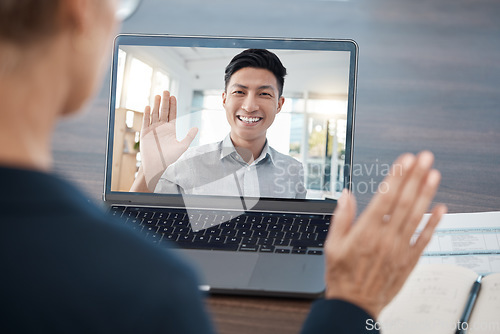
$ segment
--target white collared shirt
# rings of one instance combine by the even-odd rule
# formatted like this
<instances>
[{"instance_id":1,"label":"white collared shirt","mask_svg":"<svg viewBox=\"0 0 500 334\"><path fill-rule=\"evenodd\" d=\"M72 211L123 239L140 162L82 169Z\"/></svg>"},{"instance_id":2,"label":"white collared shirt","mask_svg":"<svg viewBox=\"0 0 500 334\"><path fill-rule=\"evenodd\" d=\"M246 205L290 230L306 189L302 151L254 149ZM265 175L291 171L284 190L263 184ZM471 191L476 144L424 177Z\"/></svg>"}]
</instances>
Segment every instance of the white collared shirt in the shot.
<instances>
[{"instance_id":1,"label":"white collared shirt","mask_svg":"<svg viewBox=\"0 0 500 334\"><path fill-rule=\"evenodd\" d=\"M207 195L276 198L305 198L306 192L304 185L304 173L302 164L292 157L279 153L266 143L259 157L249 164L243 160L236 150L228 134L223 141L190 148L174 163L167 168L161 177L155 189L155 193Z\"/></svg>"}]
</instances>

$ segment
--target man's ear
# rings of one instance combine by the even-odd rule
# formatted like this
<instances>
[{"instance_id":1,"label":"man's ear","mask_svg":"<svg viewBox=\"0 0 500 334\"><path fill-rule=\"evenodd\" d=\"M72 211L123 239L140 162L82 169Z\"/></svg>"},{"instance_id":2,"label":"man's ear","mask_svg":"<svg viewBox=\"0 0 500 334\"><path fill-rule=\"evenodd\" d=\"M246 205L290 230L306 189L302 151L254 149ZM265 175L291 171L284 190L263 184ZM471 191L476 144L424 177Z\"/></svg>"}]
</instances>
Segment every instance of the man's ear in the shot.
<instances>
[{"instance_id":1,"label":"man's ear","mask_svg":"<svg viewBox=\"0 0 500 334\"><path fill-rule=\"evenodd\" d=\"M285 101L285 98L282 96L281 96L278 101L277 113L279 113L280 112Z\"/></svg>"},{"instance_id":2,"label":"man's ear","mask_svg":"<svg viewBox=\"0 0 500 334\"><path fill-rule=\"evenodd\" d=\"M227 97L225 90L222 94L222 99L223 105L225 108L226 100L226 95Z\"/></svg>"}]
</instances>

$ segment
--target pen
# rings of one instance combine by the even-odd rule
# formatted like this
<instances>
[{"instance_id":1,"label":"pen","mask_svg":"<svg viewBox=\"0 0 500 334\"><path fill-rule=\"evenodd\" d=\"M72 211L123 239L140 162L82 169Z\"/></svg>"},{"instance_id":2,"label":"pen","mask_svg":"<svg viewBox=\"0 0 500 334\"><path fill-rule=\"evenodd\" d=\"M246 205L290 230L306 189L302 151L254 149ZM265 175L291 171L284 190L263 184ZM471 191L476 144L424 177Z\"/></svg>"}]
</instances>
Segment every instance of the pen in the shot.
<instances>
[{"instance_id":1,"label":"pen","mask_svg":"<svg viewBox=\"0 0 500 334\"><path fill-rule=\"evenodd\" d=\"M474 306L481 287L481 281L483 277L482 275L479 275L477 279L474 283L471 289L468 300L462 315L458 323L457 324L457 328L455 334L463 334L467 332L468 327L468 323L472 310Z\"/></svg>"}]
</instances>

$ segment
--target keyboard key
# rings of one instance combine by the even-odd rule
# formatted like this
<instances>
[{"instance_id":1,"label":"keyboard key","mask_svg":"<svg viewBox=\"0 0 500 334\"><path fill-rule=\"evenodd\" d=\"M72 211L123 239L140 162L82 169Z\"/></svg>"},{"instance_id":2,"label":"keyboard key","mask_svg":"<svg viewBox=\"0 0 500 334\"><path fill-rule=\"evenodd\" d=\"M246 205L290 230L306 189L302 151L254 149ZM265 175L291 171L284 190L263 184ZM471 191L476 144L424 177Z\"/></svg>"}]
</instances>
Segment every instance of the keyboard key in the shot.
<instances>
[{"instance_id":1,"label":"keyboard key","mask_svg":"<svg viewBox=\"0 0 500 334\"><path fill-rule=\"evenodd\" d=\"M217 219L216 221L216 215L210 214L202 214L199 220L203 221L207 223L214 223L218 225L220 223Z\"/></svg>"},{"instance_id":2,"label":"keyboard key","mask_svg":"<svg viewBox=\"0 0 500 334\"><path fill-rule=\"evenodd\" d=\"M319 219L311 219L310 223L308 224L311 225L329 225L330 221L329 220Z\"/></svg>"},{"instance_id":3,"label":"keyboard key","mask_svg":"<svg viewBox=\"0 0 500 334\"><path fill-rule=\"evenodd\" d=\"M231 236L231 237L236 235L236 230L232 229L225 229L221 230L221 236Z\"/></svg>"},{"instance_id":4,"label":"keyboard key","mask_svg":"<svg viewBox=\"0 0 500 334\"><path fill-rule=\"evenodd\" d=\"M140 218L147 219L151 219L153 217L154 213L155 212L145 211L141 211L138 215L137 217Z\"/></svg>"},{"instance_id":5,"label":"keyboard key","mask_svg":"<svg viewBox=\"0 0 500 334\"><path fill-rule=\"evenodd\" d=\"M141 219L133 218L131 219L127 219L127 220L130 224L137 225L141 225Z\"/></svg>"},{"instance_id":6,"label":"keyboard key","mask_svg":"<svg viewBox=\"0 0 500 334\"><path fill-rule=\"evenodd\" d=\"M278 224L269 224L267 230L270 231L281 231L283 227L282 225Z\"/></svg>"},{"instance_id":7,"label":"keyboard key","mask_svg":"<svg viewBox=\"0 0 500 334\"><path fill-rule=\"evenodd\" d=\"M144 219L143 221L143 225L146 226L156 226L157 220L153 219Z\"/></svg>"},{"instance_id":8,"label":"keyboard key","mask_svg":"<svg viewBox=\"0 0 500 334\"><path fill-rule=\"evenodd\" d=\"M136 211L125 211L122 216L122 217L133 218L137 218L138 212Z\"/></svg>"},{"instance_id":9,"label":"keyboard key","mask_svg":"<svg viewBox=\"0 0 500 334\"><path fill-rule=\"evenodd\" d=\"M240 251L255 252L258 250L259 246L258 245L254 245L242 244L241 245L239 249Z\"/></svg>"},{"instance_id":10,"label":"keyboard key","mask_svg":"<svg viewBox=\"0 0 500 334\"><path fill-rule=\"evenodd\" d=\"M192 230L197 232L199 231L203 231L204 229L204 222L200 221L195 221L197 222L190 222L190 225Z\"/></svg>"},{"instance_id":11,"label":"keyboard key","mask_svg":"<svg viewBox=\"0 0 500 334\"><path fill-rule=\"evenodd\" d=\"M160 226L170 227L172 226L174 222L173 220L160 219L157 221L157 225Z\"/></svg>"},{"instance_id":12,"label":"keyboard key","mask_svg":"<svg viewBox=\"0 0 500 334\"><path fill-rule=\"evenodd\" d=\"M261 252L273 253L275 249L275 247L270 245L261 245L259 251L260 249L260 253Z\"/></svg>"},{"instance_id":13,"label":"keyboard key","mask_svg":"<svg viewBox=\"0 0 500 334\"><path fill-rule=\"evenodd\" d=\"M245 216L239 215L241 216L238 216L232 219L231 221L237 223L244 223L246 221L247 217Z\"/></svg>"},{"instance_id":14,"label":"keyboard key","mask_svg":"<svg viewBox=\"0 0 500 334\"><path fill-rule=\"evenodd\" d=\"M210 242L211 244L214 243L223 243L225 241L225 237L221 236L211 236Z\"/></svg>"},{"instance_id":15,"label":"keyboard key","mask_svg":"<svg viewBox=\"0 0 500 334\"><path fill-rule=\"evenodd\" d=\"M200 220L201 216L201 214L190 213L189 215L188 213L188 220L191 222L195 222Z\"/></svg>"},{"instance_id":16,"label":"keyboard key","mask_svg":"<svg viewBox=\"0 0 500 334\"><path fill-rule=\"evenodd\" d=\"M269 238L282 239L284 238L285 232L275 231L270 231L268 236Z\"/></svg>"},{"instance_id":17,"label":"keyboard key","mask_svg":"<svg viewBox=\"0 0 500 334\"><path fill-rule=\"evenodd\" d=\"M214 250L229 251L234 251L238 250L239 245L237 244L229 244L219 243L217 244L211 244L209 245L210 249Z\"/></svg>"},{"instance_id":18,"label":"keyboard key","mask_svg":"<svg viewBox=\"0 0 500 334\"><path fill-rule=\"evenodd\" d=\"M267 224L259 223L258 224L254 224L252 225L252 229L256 231L262 231L266 230L268 225Z\"/></svg>"},{"instance_id":19,"label":"keyboard key","mask_svg":"<svg viewBox=\"0 0 500 334\"><path fill-rule=\"evenodd\" d=\"M237 232L237 236L244 237L251 237L253 235L253 231L251 230L238 230Z\"/></svg>"},{"instance_id":20,"label":"keyboard key","mask_svg":"<svg viewBox=\"0 0 500 334\"><path fill-rule=\"evenodd\" d=\"M182 220L183 220L186 215L185 213L174 212L173 211L169 217L169 219Z\"/></svg>"},{"instance_id":21,"label":"keyboard key","mask_svg":"<svg viewBox=\"0 0 500 334\"><path fill-rule=\"evenodd\" d=\"M157 231L157 233L166 234L171 234L174 230L174 228L166 226L167 227L162 227L160 226Z\"/></svg>"},{"instance_id":22,"label":"keyboard key","mask_svg":"<svg viewBox=\"0 0 500 334\"><path fill-rule=\"evenodd\" d=\"M323 253L323 251L319 250L309 250L307 254L314 255L322 255Z\"/></svg>"},{"instance_id":23,"label":"keyboard key","mask_svg":"<svg viewBox=\"0 0 500 334\"><path fill-rule=\"evenodd\" d=\"M315 240L317 239L317 235L319 234L316 233L304 233L301 235L301 239L310 240Z\"/></svg>"},{"instance_id":24,"label":"keyboard key","mask_svg":"<svg viewBox=\"0 0 500 334\"><path fill-rule=\"evenodd\" d=\"M300 218L295 218L294 223L295 224L305 224L307 225L310 221L310 219L308 218L302 217L298 217Z\"/></svg>"},{"instance_id":25,"label":"keyboard key","mask_svg":"<svg viewBox=\"0 0 500 334\"><path fill-rule=\"evenodd\" d=\"M248 237L244 237L243 239L242 237L242 242L243 244L254 245L257 243L257 238Z\"/></svg>"},{"instance_id":26,"label":"keyboard key","mask_svg":"<svg viewBox=\"0 0 500 334\"><path fill-rule=\"evenodd\" d=\"M188 228L184 227L175 227L175 228L174 232L178 234L184 234L182 235L189 234L190 230Z\"/></svg>"},{"instance_id":27,"label":"keyboard key","mask_svg":"<svg viewBox=\"0 0 500 334\"><path fill-rule=\"evenodd\" d=\"M320 233L322 233L327 234L329 229L328 226L322 227L319 226L317 227L315 232Z\"/></svg>"},{"instance_id":28,"label":"keyboard key","mask_svg":"<svg viewBox=\"0 0 500 334\"><path fill-rule=\"evenodd\" d=\"M142 225L138 225L135 224L131 225L131 228L136 231L142 231L143 227Z\"/></svg>"},{"instance_id":29,"label":"keyboard key","mask_svg":"<svg viewBox=\"0 0 500 334\"><path fill-rule=\"evenodd\" d=\"M220 235L221 230L211 227L213 228L206 229L205 235L218 236Z\"/></svg>"},{"instance_id":30,"label":"keyboard key","mask_svg":"<svg viewBox=\"0 0 500 334\"><path fill-rule=\"evenodd\" d=\"M158 243L159 242L161 238L161 234L153 233L149 233L146 237L147 240L154 243Z\"/></svg>"},{"instance_id":31,"label":"keyboard key","mask_svg":"<svg viewBox=\"0 0 500 334\"><path fill-rule=\"evenodd\" d=\"M246 221L247 223L251 223L258 224L262 222L262 217L256 216L250 216Z\"/></svg>"},{"instance_id":32,"label":"keyboard key","mask_svg":"<svg viewBox=\"0 0 500 334\"><path fill-rule=\"evenodd\" d=\"M274 224L278 222L278 217L272 216L270 217L264 217L264 219L262 221L263 223Z\"/></svg>"},{"instance_id":33,"label":"keyboard key","mask_svg":"<svg viewBox=\"0 0 500 334\"><path fill-rule=\"evenodd\" d=\"M156 226L145 226L142 231L148 233L156 233L159 228Z\"/></svg>"},{"instance_id":34,"label":"keyboard key","mask_svg":"<svg viewBox=\"0 0 500 334\"><path fill-rule=\"evenodd\" d=\"M235 237L229 237L226 239L226 243L238 244L240 243L242 239L239 237L233 236Z\"/></svg>"},{"instance_id":35,"label":"keyboard key","mask_svg":"<svg viewBox=\"0 0 500 334\"><path fill-rule=\"evenodd\" d=\"M193 238L195 238L191 235L180 235L178 239L179 242L189 242L193 241Z\"/></svg>"},{"instance_id":36,"label":"keyboard key","mask_svg":"<svg viewBox=\"0 0 500 334\"><path fill-rule=\"evenodd\" d=\"M236 224L235 224L231 222L226 222L222 223L218 225L220 229L234 229Z\"/></svg>"},{"instance_id":37,"label":"keyboard key","mask_svg":"<svg viewBox=\"0 0 500 334\"><path fill-rule=\"evenodd\" d=\"M282 238L285 239L285 238L288 239L299 239L300 235L300 232L285 232Z\"/></svg>"},{"instance_id":38,"label":"keyboard key","mask_svg":"<svg viewBox=\"0 0 500 334\"><path fill-rule=\"evenodd\" d=\"M290 244L290 240L288 239L275 239L273 245L278 246L288 246Z\"/></svg>"},{"instance_id":39,"label":"keyboard key","mask_svg":"<svg viewBox=\"0 0 500 334\"><path fill-rule=\"evenodd\" d=\"M253 237L266 238L268 237L269 233L268 231L256 231L253 233Z\"/></svg>"},{"instance_id":40,"label":"keyboard key","mask_svg":"<svg viewBox=\"0 0 500 334\"><path fill-rule=\"evenodd\" d=\"M303 248L312 247L320 247L315 245L319 244L318 243L317 241L313 240L305 240L301 239L299 240L291 240L290 245L290 246L295 247L305 247Z\"/></svg>"},{"instance_id":41,"label":"keyboard key","mask_svg":"<svg viewBox=\"0 0 500 334\"><path fill-rule=\"evenodd\" d=\"M235 227L239 230L244 229L250 229L252 225L251 223L236 223Z\"/></svg>"},{"instance_id":42,"label":"keyboard key","mask_svg":"<svg viewBox=\"0 0 500 334\"><path fill-rule=\"evenodd\" d=\"M286 254L290 253L290 249L285 249L277 248L276 250L275 248L275 253L279 253L283 254L287 253Z\"/></svg>"},{"instance_id":43,"label":"keyboard key","mask_svg":"<svg viewBox=\"0 0 500 334\"><path fill-rule=\"evenodd\" d=\"M316 225L300 225L299 232L306 233L314 233L316 228Z\"/></svg>"},{"instance_id":44,"label":"keyboard key","mask_svg":"<svg viewBox=\"0 0 500 334\"><path fill-rule=\"evenodd\" d=\"M208 243L210 237L209 236L201 235L195 235L193 239L193 242L196 243Z\"/></svg>"},{"instance_id":45,"label":"keyboard key","mask_svg":"<svg viewBox=\"0 0 500 334\"><path fill-rule=\"evenodd\" d=\"M289 225L287 224L292 224L294 222L294 218L292 217L279 217L278 223L279 222L280 224Z\"/></svg>"},{"instance_id":46,"label":"keyboard key","mask_svg":"<svg viewBox=\"0 0 500 334\"><path fill-rule=\"evenodd\" d=\"M172 224L172 226L177 227L186 227L190 226L190 225L189 221L181 220L174 220Z\"/></svg>"},{"instance_id":47,"label":"keyboard key","mask_svg":"<svg viewBox=\"0 0 500 334\"><path fill-rule=\"evenodd\" d=\"M162 241L176 241L178 239L179 235L177 234L167 234L169 235L164 234Z\"/></svg>"},{"instance_id":48,"label":"keyboard key","mask_svg":"<svg viewBox=\"0 0 500 334\"><path fill-rule=\"evenodd\" d=\"M163 212L156 212L154 216L155 219L160 219L162 220L167 219L170 213L165 211L161 211Z\"/></svg>"},{"instance_id":49,"label":"keyboard key","mask_svg":"<svg viewBox=\"0 0 500 334\"><path fill-rule=\"evenodd\" d=\"M110 213L112 216L121 217L125 209L125 207L121 206L112 206L110 209Z\"/></svg>"},{"instance_id":50,"label":"keyboard key","mask_svg":"<svg viewBox=\"0 0 500 334\"><path fill-rule=\"evenodd\" d=\"M317 239L318 241L322 241L322 242L326 241L327 235L327 233L318 233Z\"/></svg>"},{"instance_id":51,"label":"keyboard key","mask_svg":"<svg viewBox=\"0 0 500 334\"><path fill-rule=\"evenodd\" d=\"M284 225L283 227L283 231L288 232L298 232L301 226L301 225L292 224L290 225Z\"/></svg>"},{"instance_id":52,"label":"keyboard key","mask_svg":"<svg viewBox=\"0 0 500 334\"><path fill-rule=\"evenodd\" d=\"M211 249L209 244L205 243L184 242L177 242L177 246L180 248L187 249L207 249L207 250Z\"/></svg>"},{"instance_id":53,"label":"keyboard key","mask_svg":"<svg viewBox=\"0 0 500 334\"><path fill-rule=\"evenodd\" d=\"M296 248L292 249L292 254L306 254L306 250L302 249L294 249Z\"/></svg>"},{"instance_id":54,"label":"keyboard key","mask_svg":"<svg viewBox=\"0 0 500 334\"><path fill-rule=\"evenodd\" d=\"M269 238L259 238L257 242L257 244L262 245L272 245L274 240L275 239Z\"/></svg>"}]
</instances>

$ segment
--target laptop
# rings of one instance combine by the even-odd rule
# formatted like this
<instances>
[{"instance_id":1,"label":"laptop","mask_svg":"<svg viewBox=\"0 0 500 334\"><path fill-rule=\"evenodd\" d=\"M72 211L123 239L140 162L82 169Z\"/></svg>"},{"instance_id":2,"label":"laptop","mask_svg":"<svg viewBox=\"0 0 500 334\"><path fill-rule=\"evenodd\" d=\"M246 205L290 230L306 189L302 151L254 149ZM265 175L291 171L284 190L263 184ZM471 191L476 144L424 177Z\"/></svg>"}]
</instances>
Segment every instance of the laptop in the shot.
<instances>
[{"instance_id":1,"label":"laptop","mask_svg":"<svg viewBox=\"0 0 500 334\"><path fill-rule=\"evenodd\" d=\"M104 193L103 198L111 213L161 247L173 248L197 266L201 277L201 289L215 293L305 297L319 297L325 290L323 245L332 220L332 213L343 188L350 188L351 184L358 47L353 40L155 35L119 35L115 40L113 52ZM153 106L156 94L161 96L164 90L176 97L175 136L179 142L195 127L197 132L189 147L171 162L166 163L156 179L152 178L143 191L133 186L139 179L144 161L150 166L146 136L140 139L145 106ZM275 55L286 69L282 91L276 74L253 64L234 71L225 83L225 70L235 57L249 52ZM242 143L248 143L256 132L261 140L255 155L245 156ZM162 155L174 151L172 144L159 135L155 139ZM245 81L253 75L258 79ZM263 77L271 83L262 84Z\"/></svg>"}]
</instances>

